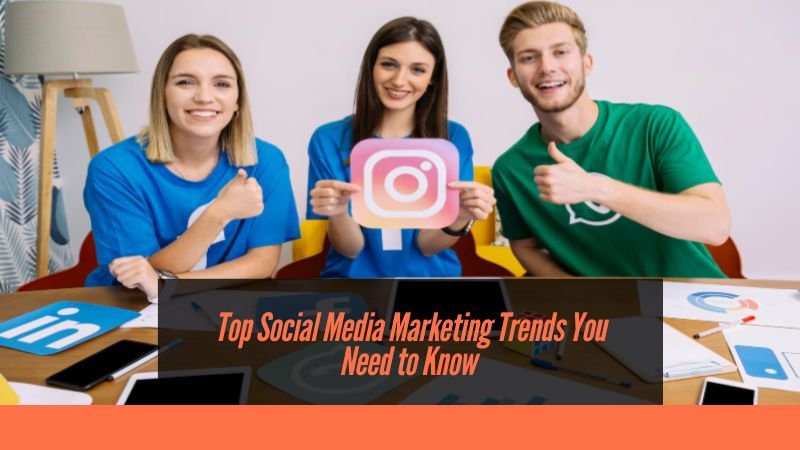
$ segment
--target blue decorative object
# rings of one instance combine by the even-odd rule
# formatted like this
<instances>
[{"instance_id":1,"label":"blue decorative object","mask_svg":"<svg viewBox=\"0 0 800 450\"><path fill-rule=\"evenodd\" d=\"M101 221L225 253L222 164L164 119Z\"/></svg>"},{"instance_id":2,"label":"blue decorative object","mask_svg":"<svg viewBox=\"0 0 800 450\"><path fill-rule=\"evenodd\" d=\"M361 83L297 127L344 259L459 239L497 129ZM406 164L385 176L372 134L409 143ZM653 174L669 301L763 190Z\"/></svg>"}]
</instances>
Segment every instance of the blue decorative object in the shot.
<instances>
[{"instance_id":1,"label":"blue decorative object","mask_svg":"<svg viewBox=\"0 0 800 450\"><path fill-rule=\"evenodd\" d=\"M0 323L0 346L6 347L38 355L50 355L63 351L114 329L139 316L137 312L119 308L82 302L60 301Z\"/></svg>"},{"instance_id":2,"label":"blue decorative object","mask_svg":"<svg viewBox=\"0 0 800 450\"><path fill-rule=\"evenodd\" d=\"M5 48L2 31L5 27L5 11L8 0L0 0L0 292L12 292L20 285L35 278L38 189L38 170L41 115L41 81L34 75L14 76L5 75ZM49 267L50 272L62 270L74 265L74 258L69 245L69 237L57 163L54 169L53 207Z\"/></svg>"}]
</instances>

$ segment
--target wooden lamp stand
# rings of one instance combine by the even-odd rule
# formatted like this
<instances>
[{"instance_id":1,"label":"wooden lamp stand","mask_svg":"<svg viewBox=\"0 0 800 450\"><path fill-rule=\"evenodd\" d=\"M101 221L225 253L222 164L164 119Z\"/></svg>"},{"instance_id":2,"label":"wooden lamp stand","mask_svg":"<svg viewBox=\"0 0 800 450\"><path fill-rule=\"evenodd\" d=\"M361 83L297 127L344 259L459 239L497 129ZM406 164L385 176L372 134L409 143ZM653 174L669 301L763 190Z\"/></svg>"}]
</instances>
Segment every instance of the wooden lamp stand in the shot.
<instances>
[{"instance_id":1,"label":"wooden lamp stand","mask_svg":"<svg viewBox=\"0 0 800 450\"><path fill-rule=\"evenodd\" d=\"M49 250L52 210L52 182L54 162L56 129L57 103L59 95L63 92L65 97L72 99L72 103L81 116L90 157L94 157L99 151L98 141L90 106L88 100L95 100L101 111L113 145L124 138L118 115L110 91L104 88L92 87L90 79L47 80L43 85L42 110L42 123L40 149L40 165L37 240L37 251L36 274L37 278L48 275Z\"/></svg>"}]
</instances>

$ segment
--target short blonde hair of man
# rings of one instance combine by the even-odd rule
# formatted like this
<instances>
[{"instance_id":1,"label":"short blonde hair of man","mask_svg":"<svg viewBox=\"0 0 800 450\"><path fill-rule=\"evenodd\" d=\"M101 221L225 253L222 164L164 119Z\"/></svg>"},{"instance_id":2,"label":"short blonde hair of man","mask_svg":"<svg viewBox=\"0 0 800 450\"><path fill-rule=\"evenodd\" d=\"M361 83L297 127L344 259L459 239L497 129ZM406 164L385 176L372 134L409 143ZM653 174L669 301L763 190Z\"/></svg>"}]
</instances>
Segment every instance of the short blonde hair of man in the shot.
<instances>
[{"instance_id":1,"label":"short blonde hair of man","mask_svg":"<svg viewBox=\"0 0 800 450\"><path fill-rule=\"evenodd\" d=\"M508 14L500 30L499 41L502 48L509 60L513 64L513 42L517 35L524 30L551 23L564 23L571 27L577 44L582 54L586 54L588 43L585 27L576 12L568 7L555 2L541 1L533 1L519 5Z\"/></svg>"},{"instance_id":2,"label":"short blonde hair of man","mask_svg":"<svg viewBox=\"0 0 800 450\"><path fill-rule=\"evenodd\" d=\"M209 35L186 34L170 44L161 56L155 69L152 81L150 103L150 123L137 136L137 140L144 149L147 159L152 162L167 163L174 161L175 157L170 136L168 113L166 107L165 90L171 68L178 54L189 49L210 49L220 52L229 60L235 70L238 90L238 108L231 120L221 132L219 140L220 148L226 152L230 164L238 167L255 165L257 160L253 122L242 66L234 51L217 37Z\"/></svg>"}]
</instances>

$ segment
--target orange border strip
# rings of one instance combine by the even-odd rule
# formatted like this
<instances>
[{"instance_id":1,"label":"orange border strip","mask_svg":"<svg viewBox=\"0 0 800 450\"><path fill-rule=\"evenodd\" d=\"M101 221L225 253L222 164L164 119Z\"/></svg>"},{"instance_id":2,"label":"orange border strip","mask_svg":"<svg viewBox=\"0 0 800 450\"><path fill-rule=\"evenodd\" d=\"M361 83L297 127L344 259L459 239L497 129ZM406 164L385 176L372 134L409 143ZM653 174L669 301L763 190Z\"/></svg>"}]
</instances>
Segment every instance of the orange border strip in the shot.
<instances>
[{"instance_id":1,"label":"orange border strip","mask_svg":"<svg viewBox=\"0 0 800 450\"><path fill-rule=\"evenodd\" d=\"M574 448L578 445L614 444L615 448L646 445L662 449L667 445L678 445L677 449L702 447L718 448L727 443L742 447L749 444L760 448L786 443L800 416L800 406L718 407L679 406L332 406L138 407L95 406L85 407L17 407L0 407L0 426L4 448L62 448L67 442L102 444L104 448L192 448L230 447L236 445L270 448L281 443L298 449L317 444L334 448L398 446L415 440L426 448L435 446L497 449L497 444L556 445L560 448Z\"/></svg>"}]
</instances>

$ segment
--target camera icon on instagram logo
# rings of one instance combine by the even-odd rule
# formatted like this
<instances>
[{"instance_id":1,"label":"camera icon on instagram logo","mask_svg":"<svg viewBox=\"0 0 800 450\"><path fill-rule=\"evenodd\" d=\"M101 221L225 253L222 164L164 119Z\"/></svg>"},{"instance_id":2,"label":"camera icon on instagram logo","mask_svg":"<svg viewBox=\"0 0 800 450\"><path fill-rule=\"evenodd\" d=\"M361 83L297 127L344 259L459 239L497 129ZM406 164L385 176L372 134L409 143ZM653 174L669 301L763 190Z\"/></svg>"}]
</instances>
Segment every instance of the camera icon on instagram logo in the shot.
<instances>
[{"instance_id":1,"label":"camera icon on instagram logo","mask_svg":"<svg viewBox=\"0 0 800 450\"><path fill-rule=\"evenodd\" d=\"M448 141L441 139L368 139L357 143L351 154L351 181L362 187L362 191L353 195L353 217L361 225L372 228L441 228L454 222L458 214L459 200L459 190L448 188L447 184L459 180L459 151Z\"/></svg>"}]
</instances>

